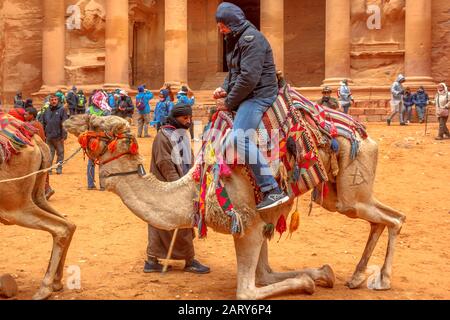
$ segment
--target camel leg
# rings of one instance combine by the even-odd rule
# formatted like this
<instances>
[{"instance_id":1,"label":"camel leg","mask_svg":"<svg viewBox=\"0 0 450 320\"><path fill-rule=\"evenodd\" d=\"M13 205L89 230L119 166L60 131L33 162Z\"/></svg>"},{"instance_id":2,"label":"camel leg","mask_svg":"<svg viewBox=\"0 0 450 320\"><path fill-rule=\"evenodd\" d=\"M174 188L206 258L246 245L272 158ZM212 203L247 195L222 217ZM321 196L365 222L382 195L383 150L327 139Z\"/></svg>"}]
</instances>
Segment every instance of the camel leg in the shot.
<instances>
[{"instance_id":1,"label":"camel leg","mask_svg":"<svg viewBox=\"0 0 450 320\"><path fill-rule=\"evenodd\" d=\"M47 271L39 290L33 297L34 300L40 300L47 299L54 291L53 287L55 282L55 277L58 271L64 263L64 260L74 232L77 227L64 219L57 217L52 214L46 212L33 204L31 204L24 209L23 211L7 212L8 218L15 222L15 224L28 228L46 231L50 233L53 237L53 248Z\"/></svg>"},{"instance_id":2,"label":"camel leg","mask_svg":"<svg viewBox=\"0 0 450 320\"><path fill-rule=\"evenodd\" d=\"M266 239L263 243L258 263L256 274L256 284L259 286L263 286L273 284L291 278L295 278L300 276L304 274L308 275L317 284L325 287L330 288L334 287L335 280L335 276L333 271L329 265L326 265L319 269L305 269L297 271L287 272L278 273L273 271L270 266L268 260L268 244Z\"/></svg>"},{"instance_id":3,"label":"camel leg","mask_svg":"<svg viewBox=\"0 0 450 320\"><path fill-rule=\"evenodd\" d=\"M263 244L265 240L262 235L263 223L259 223L242 238L235 238L235 245L237 260L238 271L237 276L237 298L241 300L258 300L285 293L292 292L305 292L312 294L316 288L314 282L310 277L305 274L301 275L297 278L289 279L259 288L256 287L256 271L259 258Z\"/></svg>"},{"instance_id":4,"label":"camel leg","mask_svg":"<svg viewBox=\"0 0 450 320\"><path fill-rule=\"evenodd\" d=\"M369 288L377 290L389 290L391 287L391 281L392 267L395 248L396 240L397 242L397 237L400 233L400 229L392 228L388 228L389 234L388 246L385 261L380 274L376 277L368 284Z\"/></svg>"},{"instance_id":5,"label":"camel leg","mask_svg":"<svg viewBox=\"0 0 450 320\"><path fill-rule=\"evenodd\" d=\"M350 281L348 281L346 285L351 289L359 288L362 284L367 278L365 273L367 268L368 263L372 254L381 235L385 228L385 225L371 223L371 229L367 243L362 257L356 268L356 269Z\"/></svg>"}]
</instances>

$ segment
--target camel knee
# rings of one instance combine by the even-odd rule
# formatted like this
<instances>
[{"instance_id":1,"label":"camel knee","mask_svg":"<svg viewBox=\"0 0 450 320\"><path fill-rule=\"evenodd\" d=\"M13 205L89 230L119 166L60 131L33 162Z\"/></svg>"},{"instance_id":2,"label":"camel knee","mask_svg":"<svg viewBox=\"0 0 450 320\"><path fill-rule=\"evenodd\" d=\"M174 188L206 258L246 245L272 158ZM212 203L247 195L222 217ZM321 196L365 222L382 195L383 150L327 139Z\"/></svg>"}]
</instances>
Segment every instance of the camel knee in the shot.
<instances>
[{"instance_id":1,"label":"camel knee","mask_svg":"<svg viewBox=\"0 0 450 320\"><path fill-rule=\"evenodd\" d=\"M72 223L67 223L67 224L57 230L54 235L55 241L59 243L60 244L66 244L72 237L76 229L76 225Z\"/></svg>"}]
</instances>

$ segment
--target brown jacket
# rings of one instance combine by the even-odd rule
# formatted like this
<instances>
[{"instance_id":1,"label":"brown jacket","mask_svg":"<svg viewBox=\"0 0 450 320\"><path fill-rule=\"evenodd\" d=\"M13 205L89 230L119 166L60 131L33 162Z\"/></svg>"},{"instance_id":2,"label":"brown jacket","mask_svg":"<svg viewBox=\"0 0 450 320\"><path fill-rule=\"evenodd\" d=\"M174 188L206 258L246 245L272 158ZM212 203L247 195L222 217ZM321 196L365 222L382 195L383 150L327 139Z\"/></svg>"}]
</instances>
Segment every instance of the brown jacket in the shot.
<instances>
[{"instance_id":1,"label":"brown jacket","mask_svg":"<svg viewBox=\"0 0 450 320\"><path fill-rule=\"evenodd\" d=\"M158 133L153 144L152 153L152 158L150 172L156 176L158 180L165 182L172 182L178 180L185 175L185 171L182 165L175 164L172 160L172 153L174 146L170 139L173 131L164 127ZM148 240L147 255L150 257L156 257L162 259L166 259L173 235L173 231L160 230L149 225L148 230ZM194 258L195 254L193 243L194 233L193 229L183 229L179 231L172 255L172 260L189 260ZM173 209L176 210L176 205Z\"/></svg>"}]
</instances>

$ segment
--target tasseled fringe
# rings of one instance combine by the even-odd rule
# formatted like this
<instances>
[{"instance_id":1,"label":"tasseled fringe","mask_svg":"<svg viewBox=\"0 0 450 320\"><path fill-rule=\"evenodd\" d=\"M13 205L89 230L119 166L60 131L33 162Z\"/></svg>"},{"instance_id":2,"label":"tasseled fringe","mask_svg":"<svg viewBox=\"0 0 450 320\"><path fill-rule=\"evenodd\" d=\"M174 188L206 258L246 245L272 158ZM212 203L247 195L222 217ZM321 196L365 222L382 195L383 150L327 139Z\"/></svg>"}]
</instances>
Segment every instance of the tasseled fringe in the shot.
<instances>
[{"instance_id":1,"label":"tasseled fringe","mask_svg":"<svg viewBox=\"0 0 450 320\"><path fill-rule=\"evenodd\" d=\"M299 181L301 172L299 168L298 164L295 164L293 175L293 180L294 182L298 182Z\"/></svg>"},{"instance_id":2,"label":"tasseled fringe","mask_svg":"<svg viewBox=\"0 0 450 320\"><path fill-rule=\"evenodd\" d=\"M200 216L200 219L198 224L199 236L200 239L203 239L207 237L207 227L203 217Z\"/></svg>"},{"instance_id":3,"label":"tasseled fringe","mask_svg":"<svg viewBox=\"0 0 450 320\"><path fill-rule=\"evenodd\" d=\"M266 224L263 229L263 236L267 239L271 241L274 235L275 227L271 222L270 224Z\"/></svg>"},{"instance_id":4,"label":"tasseled fringe","mask_svg":"<svg viewBox=\"0 0 450 320\"><path fill-rule=\"evenodd\" d=\"M224 163L220 165L220 177L230 177L232 174L231 168L225 163Z\"/></svg>"},{"instance_id":5,"label":"tasseled fringe","mask_svg":"<svg viewBox=\"0 0 450 320\"><path fill-rule=\"evenodd\" d=\"M244 231L242 219L238 212L237 212L233 209L226 212L226 214L231 218L232 222L231 233L234 235L238 235L239 233L240 237L243 237L244 235Z\"/></svg>"},{"instance_id":6,"label":"tasseled fringe","mask_svg":"<svg viewBox=\"0 0 450 320\"><path fill-rule=\"evenodd\" d=\"M359 142L356 140L352 140L351 143L351 158L352 160L356 159L359 149Z\"/></svg>"},{"instance_id":7,"label":"tasseled fringe","mask_svg":"<svg viewBox=\"0 0 450 320\"><path fill-rule=\"evenodd\" d=\"M287 230L287 224L285 216L282 214L278 220L276 228L276 230L280 235L280 240L279 238L278 242L280 241L282 236Z\"/></svg>"},{"instance_id":8,"label":"tasseled fringe","mask_svg":"<svg viewBox=\"0 0 450 320\"><path fill-rule=\"evenodd\" d=\"M193 180L198 183L200 182L201 178L201 166L199 165L198 164L195 170L192 175Z\"/></svg>"},{"instance_id":9,"label":"tasseled fringe","mask_svg":"<svg viewBox=\"0 0 450 320\"><path fill-rule=\"evenodd\" d=\"M288 186L288 173L286 168L283 162L281 160L279 169L280 179L280 187L281 187L283 191L287 191L289 187Z\"/></svg>"},{"instance_id":10,"label":"tasseled fringe","mask_svg":"<svg viewBox=\"0 0 450 320\"><path fill-rule=\"evenodd\" d=\"M300 221L300 214L298 210L298 206L299 198L297 198L296 210L291 214L291 217L289 227L289 237L292 238L292 234L298 230L299 229Z\"/></svg>"},{"instance_id":11,"label":"tasseled fringe","mask_svg":"<svg viewBox=\"0 0 450 320\"><path fill-rule=\"evenodd\" d=\"M287 149L290 154L295 158L297 158L297 146L295 141L292 136L287 139Z\"/></svg>"},{"instance_id":12,"label":"tasseled fringe","mask_svg":"<svg viewBox=\"0 0 450 320\"><path fill-rule=\"evenodd\" d=\"M334 138L331 141L331 148L334 153L339 153L340 146L338 141Z\"/></svg>"}]
</instances>

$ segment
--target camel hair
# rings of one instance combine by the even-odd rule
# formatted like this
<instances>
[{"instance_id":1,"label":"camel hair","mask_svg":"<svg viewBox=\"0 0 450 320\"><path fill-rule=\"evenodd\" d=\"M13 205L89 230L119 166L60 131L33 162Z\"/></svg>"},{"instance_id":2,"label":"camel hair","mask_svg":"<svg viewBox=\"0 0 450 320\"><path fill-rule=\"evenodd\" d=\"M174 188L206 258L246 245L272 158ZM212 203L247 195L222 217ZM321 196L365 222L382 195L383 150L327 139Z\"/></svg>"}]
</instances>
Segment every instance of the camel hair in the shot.
<instances>
[{"instance_id":1,"label":"camel hair","mask_svg":"<svg viewBox=\"0 0 450 320\"><path fill-rule=\"evenodd\" d=\"M22 180L17 180L12 182L0 183L0 223L7 225L16 225L28 228L50 232L53 238L53 246L48 268L38 292L32 298L36 300L42 300L50 297L52 293L63 290L62 280L66 256L76 227L48 204L45 194L45 187L46 173L41 173ZM3 162L0 157L0 181L23 177L51 166L50 148L45 144L37 134L32 139L32 146L28 145L23 148L19 154L12 156L9 162Z\"/></svg>"},{"instance_id":2,"label":"camel hair","mask_svg":"<svg viewBox=\"0 0 450 320\"><path fill-rule=\"evenodd\" d=\"M350 156L351 146L346 139L338 138L341 146L338 157L339 173L336 178L330 175L329 187L330 191L320 204L327 210L340 213L352 218L367 220L371 226L369 238L362 257L347 285L351 290L360 287L367 278L367 265L379 238L385 228L388 228L389 238L385 261L380 273L372 279L369 287L378 290L387 290L391 288L391 276L394 252L397 237L405 220L405 215L379 202L373 195L373 190L378 154L377 144L370 138L361 141L360 151L353 161ZM291 292L313 294L316 284L333 288L335 280L334 273L330 266L326 265L318 269L309 269L293 272L277 273L272 270L268 261L268 241L263 235L262 231L266 223L264 217L271 216L288 215L293 207L293 201L264 214L256 212L253 187L241 168L237 167L229 178L224 182L235 209L240 215L246 226L245 233L241 236L234 236L235 249L237 260L237 299L262 299ZM198 191L192 174L194 169L178 181L169 183L159 181L151 174L140 178L136 175L114 176L118 173L126 173L137 169L143 163L140 155L127 155L99 167L107 190L116 193L133 213L148 223L160 229L171 230L178 228L191 228L194 224L194 201L198 199ZM105 132L109 135L126 134L133 137L128 122L118 117L102 117L82 115L72 117L63 124L67 131L77 136L86 131ZM129 150L129 141L119 140L117 146L112 151L105 147L110 142L100 138L100 145L95 152L88 150L88 156L103 162ZM206 219L207 225L219 233L230 234L230 222L217 204L207 212ZM321 150L320 156L328 169L331 161L329 153ZM172 209L175 202L177 209Z\"/></svg>"}]
</instances>

